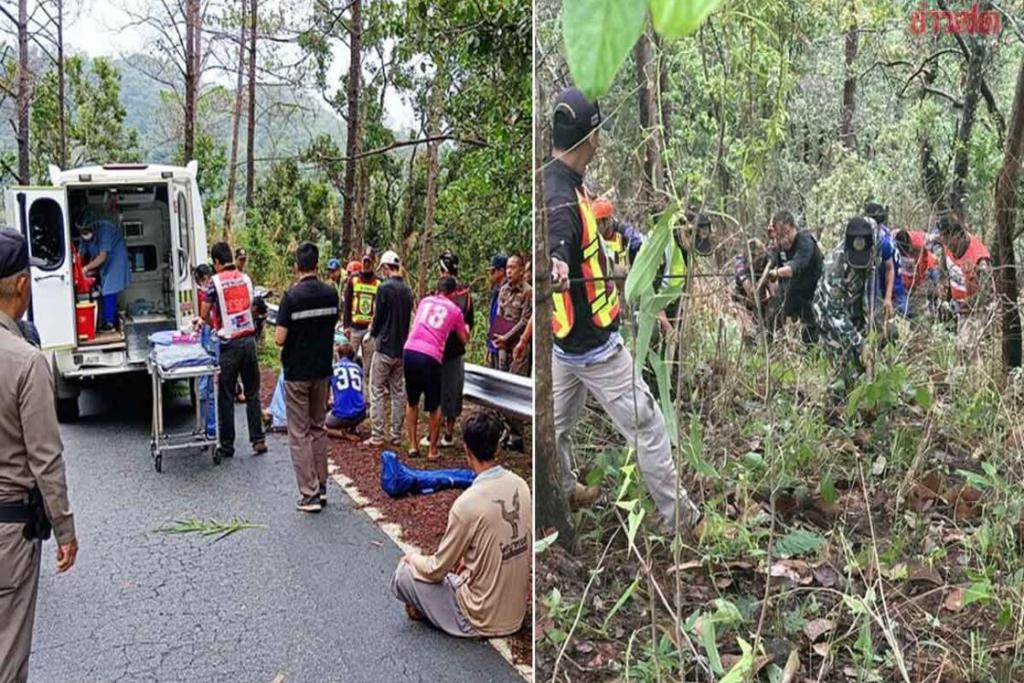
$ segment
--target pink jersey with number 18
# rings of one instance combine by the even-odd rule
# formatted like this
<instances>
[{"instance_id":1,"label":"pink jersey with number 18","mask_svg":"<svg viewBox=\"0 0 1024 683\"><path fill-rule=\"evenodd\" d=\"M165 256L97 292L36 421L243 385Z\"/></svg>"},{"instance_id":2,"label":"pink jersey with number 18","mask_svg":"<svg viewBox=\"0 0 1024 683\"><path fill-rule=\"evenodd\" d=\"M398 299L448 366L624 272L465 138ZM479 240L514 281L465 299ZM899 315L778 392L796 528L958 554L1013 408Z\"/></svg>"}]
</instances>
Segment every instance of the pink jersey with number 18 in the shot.
<instances>
[{"instance_id":1,"label":"pink jersey with number 18","mask_svg":"<svg viewBox=\"0 0 1024 683\"><path fill-rule=\"evenodd\" d=\"M458 326L465 326L464 316L458 306L444 296L434 295L420 301L404 350L422 353L442 362L444 347L449 334L454 333Z\"/></svg>"}]
</instances>

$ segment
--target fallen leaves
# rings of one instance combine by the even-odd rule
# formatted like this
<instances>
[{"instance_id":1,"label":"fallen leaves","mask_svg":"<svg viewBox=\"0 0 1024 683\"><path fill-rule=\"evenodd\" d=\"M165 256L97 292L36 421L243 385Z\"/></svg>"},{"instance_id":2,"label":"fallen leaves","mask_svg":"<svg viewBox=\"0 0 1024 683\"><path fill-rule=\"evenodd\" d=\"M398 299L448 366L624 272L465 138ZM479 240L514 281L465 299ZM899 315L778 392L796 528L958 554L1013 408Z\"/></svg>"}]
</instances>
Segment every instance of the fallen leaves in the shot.
<instances>
[{"instance_id":1,"label":"fallen leaves","mask_svg":"<svg viewBox=\"0 0 1024 683\"><path fill-rule=\"evenodd\" d=\"M824 618L819 618L807 622L802 629L804 634L811 643L815 643L827 634L834 630L835 624L832 620Z\"/></svg>"}]
</instances>

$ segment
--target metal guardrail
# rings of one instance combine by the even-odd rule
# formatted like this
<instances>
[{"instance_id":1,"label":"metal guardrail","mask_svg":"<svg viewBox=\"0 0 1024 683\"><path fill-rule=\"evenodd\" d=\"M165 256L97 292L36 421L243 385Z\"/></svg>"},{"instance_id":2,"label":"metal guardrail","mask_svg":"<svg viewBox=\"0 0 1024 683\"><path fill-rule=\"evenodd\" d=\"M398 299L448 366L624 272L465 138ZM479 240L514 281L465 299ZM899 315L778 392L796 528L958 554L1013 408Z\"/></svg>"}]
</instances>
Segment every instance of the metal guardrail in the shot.
<instances>
[{"instance_id":1,"label":"metal guardrail","mask_svg":"<svg viewBox=\"0 0 1024 683\"><path fill-rule=\"evenodd\" d=\"M473 364L467 364L465 368L464 399L494 409L512 417L528 420L533 420L533 379ZM272 325L276 324L278 305L268 304L267 322Z\"/></svg>"}]
</instances>

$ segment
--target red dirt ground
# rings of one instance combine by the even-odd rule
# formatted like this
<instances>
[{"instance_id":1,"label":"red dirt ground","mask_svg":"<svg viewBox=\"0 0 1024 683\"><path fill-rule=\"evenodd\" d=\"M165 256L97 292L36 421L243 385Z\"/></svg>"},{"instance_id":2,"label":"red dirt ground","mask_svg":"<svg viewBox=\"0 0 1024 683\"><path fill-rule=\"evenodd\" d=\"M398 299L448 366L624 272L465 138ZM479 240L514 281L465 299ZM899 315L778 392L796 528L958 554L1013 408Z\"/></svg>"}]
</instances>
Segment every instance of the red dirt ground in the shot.
<instances>
[{"instance_id":1,"label":"red dirt ground","mask_svg":"<svg viewBox=\"0 0 1024 683\"><path fill-rule=\"evenodd\" d=\"M403 541L417 546L426 553L435 552L446 527L448 511L461 491L449 490L423 496L409 496L399 499L390 498L380 487L380 449L365 447L360 443L331 438L330 459L346 477L352 480L359 491L383 515L381 521L392 522L400 526ZM441 460L429 461L422 457L417 460L409 460L404 449L394 448L404 462L421 469L461 468L467 465L461 449L461 440L457 434L455 447L441 450ZM527 625L510 638L515 662L523 664L532 664L532 611L523 622ZM532 482L532 454L529 450L525 453L503 452L502 464L520 475L528 482ZM261 399L264 406L269 405L277 377L272 371L263 371L261 379ZM369 437L369 422L360 427L361 438ZM476 410L475 406L467 405L466 412ZM421 427L421 437L425 432L425 423ZM270 438L285 438L281 433Z\"/></svg>"}]
</instances>

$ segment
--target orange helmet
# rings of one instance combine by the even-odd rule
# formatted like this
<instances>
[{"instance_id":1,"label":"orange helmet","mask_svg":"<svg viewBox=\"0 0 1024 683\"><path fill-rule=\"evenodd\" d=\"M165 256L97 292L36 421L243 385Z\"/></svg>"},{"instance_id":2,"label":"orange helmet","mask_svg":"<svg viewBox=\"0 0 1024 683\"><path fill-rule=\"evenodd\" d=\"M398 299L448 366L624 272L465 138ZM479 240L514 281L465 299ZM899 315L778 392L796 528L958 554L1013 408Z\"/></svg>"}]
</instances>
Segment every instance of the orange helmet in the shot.
<instances>
[{"instance_id":1,"label":"orange helmet","mask_svg":"<svg viewBox=\"0 0 1024 683\"><path fill-rule=\"evenodd\" d=\"M595 218L598 219L611 218L614 213L614 208L612 203L607 199L603 197L595 199L592 203L592 208Z\"/></svg>"},{"instance_id":2,"label":"orange helmet","mask_svg":"<svg viewBox=\"0 0 1024 683\"><path fill-rule=\"evenodd\" d=\"M362 263L359 261L351 261L346 265L346 270L347 274L353 274L358 273L362 271Z\"/></svg>"}]
</instances>

